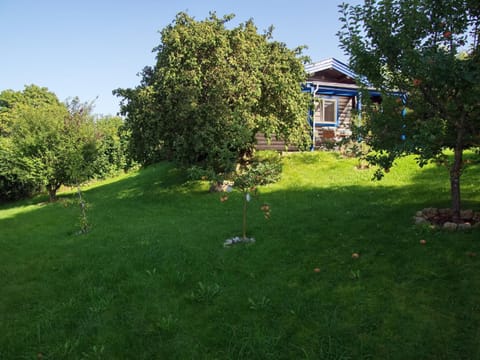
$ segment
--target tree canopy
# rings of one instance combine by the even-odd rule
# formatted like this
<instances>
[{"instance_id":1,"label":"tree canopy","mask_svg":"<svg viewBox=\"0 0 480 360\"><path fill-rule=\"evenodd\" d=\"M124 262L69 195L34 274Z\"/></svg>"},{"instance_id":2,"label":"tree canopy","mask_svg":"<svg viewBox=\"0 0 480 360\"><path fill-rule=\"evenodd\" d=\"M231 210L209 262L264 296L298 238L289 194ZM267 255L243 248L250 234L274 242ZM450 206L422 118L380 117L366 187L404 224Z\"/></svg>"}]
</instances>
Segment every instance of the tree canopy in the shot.
<instances>
[{"instance_id":1,"label":"tree canopy","mask_svg":"<svg viewBox=\"0 0 480 360\"><path fill-rule=\"evenodd\" d=\"M0 153L2 198L6 200L26 196L48 182L46 178L51 177L52 161L51 146L57 141L61 124L68 112L65 106L59 102L56 96L45 88L33 85L25 87L24 92L17 92L10 90L6 90L0 93Z\"/></svg>"},{"instance_id":2,"label":"tree canopy","mask_svg":"<svg viewBox=\"0 0 480 360\"><path fill-rule=\"evenodd\" d=\"M136 159L146 165L166 156L185 166L198 166L218 173L231 171L242 157L249 156L255 145L255 135L263 133L269 138L276 137L301 146L308 146L309 136L305 118L308 108L308 98L301 91L301 83L306 79L300 47L293 50L288 49L285 44L272 40L271 31L260 35L252 19L229 30L226 25L234 15L219 18L214 14L202 21L197 21L185 13L179 13L173 23L161 30L161 44L156 47L156 64L143 70L141 84L133 89L117 89L113 93L122 98L121 112L126 116L126 126L131 133L131 151Z\"/></svg>"},{"instance_id":3,"label":"tree canopy","mask_svg":"<svg viewBox=\"0 0 480 360\"><path fill-rule=\"evenodd\" d=\"M366 0L363 5L350 6L344 3L340 9L343 26L339 36L343 48L350 57L350 65L359 76L359 80L365 88L373 86L382 92L382 101L380 106L370 103L367 91L363 97L364 105L359 135L371 146L372 152L369 156L369 160L387 170L391 167L397 157L409 154L416 154L421 167L430 161L441 161L449 166L453 212L458 220L461 206L460 197L460 178L465 164L463 160L463 150L480 147L480 4L475 0L451 0L447 1L429 0ZM445 153L446 148L454 152L453 160L448 163Z\"/></svg>"},{"instance_id":4,"label":"tree canopy","mask_svg":"<svg viewBox=\"0 0 480 360\"><path fill-rule=\"evenodd\" d=\"M121 169L125 166L124 145L125 141L119 139L118 131L121 125L121 119L117 118L96 120L92 114L92 104L83 103L76 97L62 104L53 92L35 85L29 85L22 91L5 90L0 93L0 200L12 200L26 197L43 188L48 190L51 200L55 200L57 191L61 185L77 185L94 176L106 175L114 168Z\"/></svg>"}]
</instances>

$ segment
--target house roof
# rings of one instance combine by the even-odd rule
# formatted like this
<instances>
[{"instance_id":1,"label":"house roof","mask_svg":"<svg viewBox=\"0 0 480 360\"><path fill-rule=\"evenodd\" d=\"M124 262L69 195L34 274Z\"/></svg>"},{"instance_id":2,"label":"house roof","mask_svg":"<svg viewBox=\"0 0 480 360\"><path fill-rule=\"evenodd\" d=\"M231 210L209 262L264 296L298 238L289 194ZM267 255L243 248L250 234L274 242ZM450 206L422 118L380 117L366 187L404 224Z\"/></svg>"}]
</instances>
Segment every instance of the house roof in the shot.
<instances>
[{"instance_id":1,"label":"house roof","mask_svg":"<svg viewBox=\"0 0 480 360\"><path fill-rule=\"evenodd\" d=\"M355 84L355 79L357 76L347 65L334 58L329 58L323 60L306 65L305 68L306 71L313 80L318 76L326 77L330 79L335 79L335 82L342 83L346 83Z\"/></svg>"},{"instance_id":2,"label":"house roof","mask_svg":"<svg viewBox=\"0 0 480 360\"><path fill-rule=\"evenodd\" d=\"M308 74L307 82L303 87L304 90L316 95L357 96L359 89L356 80L358 77L347 65L334 58L329 58L306 65L305 69ZM373 88L369 87L369 90L372 96L380 96L380 93Z\"/></svg>"}]
</instances>

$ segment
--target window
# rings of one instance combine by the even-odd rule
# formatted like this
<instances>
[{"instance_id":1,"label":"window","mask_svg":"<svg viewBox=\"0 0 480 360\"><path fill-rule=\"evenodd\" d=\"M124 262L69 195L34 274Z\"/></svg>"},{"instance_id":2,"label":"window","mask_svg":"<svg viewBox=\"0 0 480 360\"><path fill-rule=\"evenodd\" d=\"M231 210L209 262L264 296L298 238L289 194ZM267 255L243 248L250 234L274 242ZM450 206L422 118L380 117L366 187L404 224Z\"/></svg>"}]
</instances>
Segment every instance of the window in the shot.
<instances>
[{"instance_id":1,"label":"window","mask_svg":"<svg viewBox=\"0 0 480 360\"><path fill-rule=\"evenodd\" d=\"M315 103L315 107L314 120L316 124L337 124L337 99L321 98L316 98Z\"/></svg>"}]
</instances>

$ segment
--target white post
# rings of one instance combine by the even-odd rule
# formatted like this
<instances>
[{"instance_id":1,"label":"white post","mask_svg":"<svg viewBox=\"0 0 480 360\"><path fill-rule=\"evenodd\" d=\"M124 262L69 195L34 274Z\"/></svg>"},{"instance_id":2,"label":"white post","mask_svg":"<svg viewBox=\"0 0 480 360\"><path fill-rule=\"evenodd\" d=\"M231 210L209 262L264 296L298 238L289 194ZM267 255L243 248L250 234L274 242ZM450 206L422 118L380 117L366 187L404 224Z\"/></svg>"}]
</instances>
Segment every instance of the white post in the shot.
<instances>
[{"instance_id":1,"label":"white post","mask_svg":"<svg viewBox=\"0 0 480 360\"><path fill-rule=\"evenodd\" d=\"M313 92L313 98L314 106L312 120L312 151L316 150L315 149L316 143L316 135L315 118L316 104L315 99L316 93L318 90L319 85L317 84L314 89Z\"/></svg>"}]
</instances>

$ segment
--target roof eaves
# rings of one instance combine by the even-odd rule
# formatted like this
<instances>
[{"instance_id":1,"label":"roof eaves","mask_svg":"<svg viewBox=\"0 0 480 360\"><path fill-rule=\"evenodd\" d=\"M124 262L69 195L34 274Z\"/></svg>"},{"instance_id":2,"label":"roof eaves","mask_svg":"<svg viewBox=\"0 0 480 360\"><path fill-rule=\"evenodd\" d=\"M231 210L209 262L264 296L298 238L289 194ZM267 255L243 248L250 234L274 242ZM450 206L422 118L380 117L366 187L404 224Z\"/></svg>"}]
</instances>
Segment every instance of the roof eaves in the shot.
<instances>
[{"instance_id":1,"label":"roof eaves","mask_svg":"<svg viewBox=\"0 0 480 360\"><path fill-rule=\"evenodd\" d=\"M313 74L320 71L331 69L338 71L347 76L353 79L357 79L357 75L352 71L351 71L347 65L334 58L328 58L315 63L307 64L305 67L305 71L309 74Z\"/></svg>"}]
</instances>

